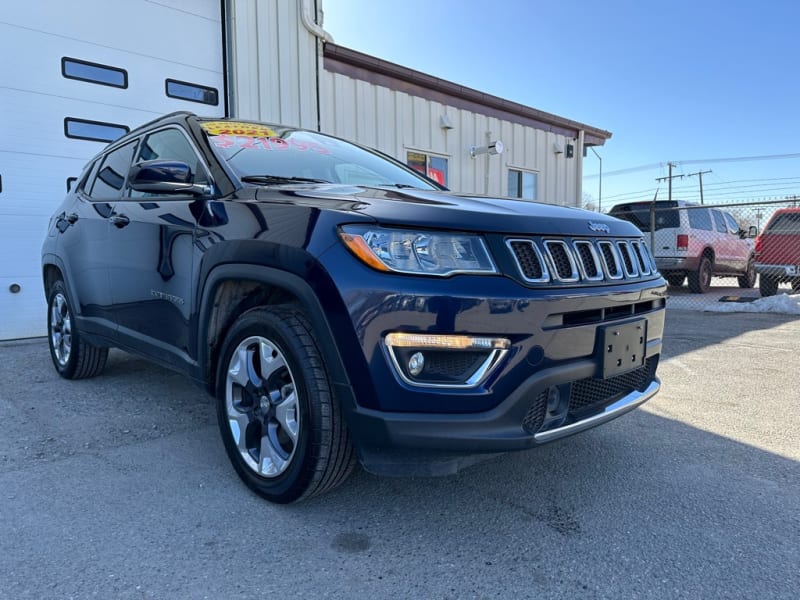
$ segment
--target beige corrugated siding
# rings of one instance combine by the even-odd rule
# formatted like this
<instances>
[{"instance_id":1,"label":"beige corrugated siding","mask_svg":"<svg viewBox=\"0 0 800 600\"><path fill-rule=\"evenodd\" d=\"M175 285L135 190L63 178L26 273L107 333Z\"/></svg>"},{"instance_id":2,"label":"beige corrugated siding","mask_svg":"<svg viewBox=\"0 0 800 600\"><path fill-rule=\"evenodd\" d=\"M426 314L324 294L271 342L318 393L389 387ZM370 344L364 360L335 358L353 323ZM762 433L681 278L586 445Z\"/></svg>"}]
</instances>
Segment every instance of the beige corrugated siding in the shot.
<instances>
[{"instance_id":1,"label":"beige corrugated siding","mask_svg":"<svg viewBox=\"0 0 800 600\"><path fill-rule=\"evenodd\" d=\"M488 162L488 194L508 195L507 177L508 167L538 172L538 200L551 203L578 206L581 195L578 172L581 155L577 140L563 135L453 107L333 72L322 71L320 124L322 131L359 142L405 161L406 151L420 151L448 158L448 186L457 192L482 194L487 191L486 179ZM486 145L486 132L491 132L491 140L501 139L505 146L503 155L470 157L469 147ZM565 149L568 142L575 146L574 157L570 159L553 151L554 143ZM443 114L448 115L455 128L447 130L439 125Z\"/></svg>"},{"instance_id":2,"label":"beige corrugated siding","mask_svg":"<svg viewBox=\"0 0 800 600\"><path fill-rule=\"evenodd\" d=\"M240 118L256 120L317 129L317 39L302 24L300 16L300 1L274 0L228 0L227 4L230 38L228 44L231 55L229 62L229 77L233 99L230 115Z\"/></svg>"}]
</instances>

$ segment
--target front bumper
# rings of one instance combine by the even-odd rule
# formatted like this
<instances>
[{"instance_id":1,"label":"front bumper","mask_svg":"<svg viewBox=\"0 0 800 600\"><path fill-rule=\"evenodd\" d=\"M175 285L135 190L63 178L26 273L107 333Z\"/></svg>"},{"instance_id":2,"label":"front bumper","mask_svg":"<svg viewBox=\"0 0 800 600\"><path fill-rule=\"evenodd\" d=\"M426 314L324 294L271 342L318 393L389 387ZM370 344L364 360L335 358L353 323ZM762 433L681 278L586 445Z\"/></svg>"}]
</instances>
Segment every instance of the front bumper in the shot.
<instances>
[{"instance_id":1,"label":"front bumper","mask_svg":"<svg viewBox=\"0 0 800 600\"><path fill-rule=\"evenodd\" d=\"M483 456L495 453L528 449L578 433L614 419L636 408L651 398L660 390L661 381L655 376L661 341L649 344L648 352L654 352L644 366L637 370L606 379L596 379L596 362L584 360L538 372L532 375L513 393L493 409L475 414L390 413L362 408L354 415L356 430L360 432L357 445L362 463L368 471L383 475L443 475L453 473ZM564 419L549 425L545 418L547 393L554 388L564 390L569 398L569 410Z\"/></svg>"}]
</instances>

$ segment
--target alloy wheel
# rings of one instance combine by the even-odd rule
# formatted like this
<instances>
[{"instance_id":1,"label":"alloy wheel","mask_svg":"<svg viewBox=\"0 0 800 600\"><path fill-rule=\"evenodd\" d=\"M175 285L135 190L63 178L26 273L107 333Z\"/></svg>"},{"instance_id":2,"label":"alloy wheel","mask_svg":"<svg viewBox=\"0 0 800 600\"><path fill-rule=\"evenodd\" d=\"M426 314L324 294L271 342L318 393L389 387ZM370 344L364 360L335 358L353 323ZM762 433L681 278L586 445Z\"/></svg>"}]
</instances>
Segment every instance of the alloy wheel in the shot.
<instances>
[{"instance_id":1,"label":"alloy wheel","mask_svg":"<svg viewBox=\"0 0 800 600\"><path fill-rule=\"evenodd\" d=\"M276 344L261 336L252 336L241 341L231 356L227 370L226 393L225 397L228 421L231 435L245 464L260 476L270 478L279 476L289 467L296 450L300 425L300 415L295 381L284 355Z\"/></svg>"}]
</instances>

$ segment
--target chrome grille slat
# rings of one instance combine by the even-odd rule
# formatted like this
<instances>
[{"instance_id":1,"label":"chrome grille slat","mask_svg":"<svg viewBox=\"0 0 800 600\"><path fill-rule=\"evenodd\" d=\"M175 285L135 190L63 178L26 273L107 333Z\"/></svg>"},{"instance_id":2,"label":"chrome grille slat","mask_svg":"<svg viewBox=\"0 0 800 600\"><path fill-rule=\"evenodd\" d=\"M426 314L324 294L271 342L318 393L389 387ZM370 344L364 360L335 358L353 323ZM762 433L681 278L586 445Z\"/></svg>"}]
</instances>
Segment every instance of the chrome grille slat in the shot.
<instances>
[{"instance_id":1,"label":"chrome grille slat","mask_svg":"<svg viewBox=\"0 0 800 600\"><path fill-rule=\"evenodd\" d=\"M571 253L567 244L561 240L545 240L544 243L547 258L551 261L552 273L557 280L567 283L577 282L579 279L576 262Z\"/></svg>"},{"instance_id":2,"label":"chrome grille slat","mask_svg":"<svg viewBox=\"0 0 800 600\"><path fill-rule=\"evenodd\" d=\"M653 260L649 250L642 239L603 238L599 239L545 238L509 238L504 241L511 252L517 267L524 281L531 284L586 284L604 281L615 282L640 279L657 275Z\"/></svg>"}]
</instances>

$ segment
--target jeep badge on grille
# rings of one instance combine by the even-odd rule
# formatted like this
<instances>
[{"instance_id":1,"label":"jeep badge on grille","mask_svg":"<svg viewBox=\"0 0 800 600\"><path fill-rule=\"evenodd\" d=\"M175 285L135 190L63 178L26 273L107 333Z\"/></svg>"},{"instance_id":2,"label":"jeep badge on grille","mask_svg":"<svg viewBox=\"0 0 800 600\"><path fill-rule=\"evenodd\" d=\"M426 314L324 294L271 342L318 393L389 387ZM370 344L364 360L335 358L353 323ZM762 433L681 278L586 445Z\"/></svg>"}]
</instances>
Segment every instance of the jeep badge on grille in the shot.
<instances>
[{"instance_id":1,"label":"jeep badge on grille","mask_svg":"<svg viewBox=\"0 0 800 600\"><path fill-rule=\"evenodd\" d=\"M610 229L608 225L601 223L591 222L591 220L588 224L590 230L594 232L601 232L610 233Z\"/></svg>"}]
</instances>

